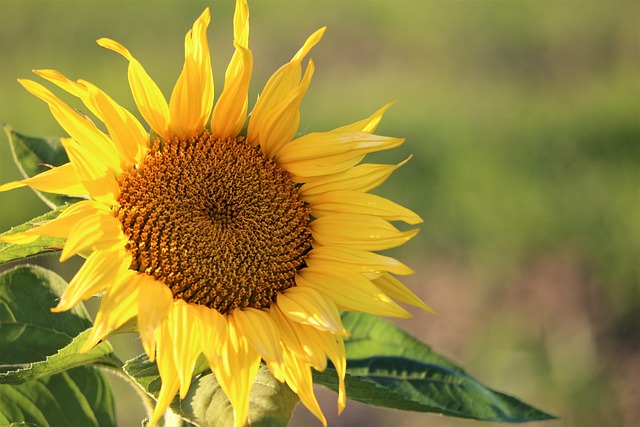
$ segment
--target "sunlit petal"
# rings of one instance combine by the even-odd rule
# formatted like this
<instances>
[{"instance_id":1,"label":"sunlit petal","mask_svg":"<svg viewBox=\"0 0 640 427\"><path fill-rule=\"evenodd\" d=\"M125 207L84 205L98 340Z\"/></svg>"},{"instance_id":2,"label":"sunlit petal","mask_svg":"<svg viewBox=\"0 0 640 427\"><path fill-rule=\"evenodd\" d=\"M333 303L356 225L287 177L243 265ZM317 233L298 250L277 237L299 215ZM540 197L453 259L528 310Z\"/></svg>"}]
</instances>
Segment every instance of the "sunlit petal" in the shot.
<instances>
[{"instance_id":1,"label":"sunlit petal","mask_svg":"<svg viewBox=\"0 0 640 427\"><path fill-rule=\"evenodd\" d=\"M339 308L354 311L367 312L379 315L393 317L412 317L409 313L393 301L383 292L362 275L341 267L336 266L332 271L322 270L311 267L301 270L296 279L296 285L310 287L332 299Z\"/></svg>"},{"instance_id":2,"label":"sunlit petal","mask_svg":"<svg viewBox=\"0 0 640 427\"><path fill-rule=\"evenodd\" d=\"M155 330L168 318L173 302L172 293L166 285L153 279L152 277L145 274L136 274L135 279L140 281L139 285L138 304L138 329L143 347L150 360L153 361L155 357ZM153 300L153 304L148 303Z\"/></svg>"},{"instance_id":3,"label":"sunlit petal","mask_svg":"<svg viewBox=\"0 0 640 427\"><path fill-rule=\"evenodd\" d=\"M315 199L311 207L312 215L317 218L323 216L341 213L378 216L388 221L402 221L413 225L423 222L421 218L413 212L385 198L372 194L355 191L335 191L331 192L327 192Z\"/></svg>"},{"instance_id":4,"label":"sunlit petal","mask_svg":"<svg viewBox=\"0 0 640 427\"><path fill-rule=\"evenodd\" d=\"M185 60L183 68L172 93L169 105L171 118L170 123L170 131L174 132L181 137L190 137L200 134L209 118L213 107L214 86L209 49L206 33L210 20L210 11L207 7L185 37Z\"/></svg>"},{"instance_id":5,"label":"sunlit petal","mask_svg":"<svg viewBox=\"0 0 640 427\"><path fill-rule=\"evenodd\" d=\"M243 127L246 119L248 107L248 92L253 66L253 54L248 47L249 29L249 19L248 6L246 0L237 0L234 18L234 43L235 51L226 71L224 88L214 108L211 120L211 131L213 136L221 138L226 137L236 137Z\"/></svg>"},{"instance_id":6,"label":"sunlit petal","mask_svg":"<svg viewBox=\"0 0 640 427\"><path fill-rule=\"evenodd\" d=\"M387 180L390 175L398 168L406 163L410 158L396 165L372 164L364 164L356 166L343 172L325 176L315 179L304 184L300 187L299 192L302 198L308 202L312 202L316 197L329 191L358 191L365 192L377 187Z\"/></svg>"},{"instance_id":7,"label":"sunlit petal","mask_svg":"<svg viewBox=\"0 0 640 427\"><path fill-rule=\"evenodd\" d=\"M80 195L86 193L86 189L79 182L74 168L71 163L67 163L61 166L52 168L30 178L1 185L0 186L0 192L6 191L24 186L28 186L37 190L56 194L73 195Z\"/></svg>"},{"instance_id":8,"label":"sunlit petal","mask_svg":"<svg viewBox=\"0 0 640 427\"><path fill-rule=\"evenodd\" d=\"M334 214L315 219L311 224L311 231L317 244L323 246L339 246L370 251L383 250L399 246L405 243L416 235L419 230L400 231L388 222L380 218L365 215L348 214Z\"/></svg>"},{"instance_id":9,"label":"sunlit petal","mask_svg":"<svg viewBox=\"0 0 640 427\"><path fill-rule=\"evenodd\" d=\"M396 259L385 256L372 252L358 249L348 248L337 246L317 246L307 254L306 263L310 266L316 266L319 268L330 268L337 263L347 265L351 268L362 273L369 272L387 271L396 274L405 275L414 273L411 269Z\"/></svg>"},{"instance_id":10,"label":"sunlit petal","mask_svg":"<svg viewBox=\"0 0 640 427\"><path fill-rule=\"evenodd\" d=\"M170 114L167 102L161 91L142 66L130 53L124 46L117 42L106 38L102 38L96 41L101 46L120 54L129 61L128 74L130 87L135 101L140 113L155 132L159 135L167 139L173 136L169 131Z\"/></svg>"}]
</instances>

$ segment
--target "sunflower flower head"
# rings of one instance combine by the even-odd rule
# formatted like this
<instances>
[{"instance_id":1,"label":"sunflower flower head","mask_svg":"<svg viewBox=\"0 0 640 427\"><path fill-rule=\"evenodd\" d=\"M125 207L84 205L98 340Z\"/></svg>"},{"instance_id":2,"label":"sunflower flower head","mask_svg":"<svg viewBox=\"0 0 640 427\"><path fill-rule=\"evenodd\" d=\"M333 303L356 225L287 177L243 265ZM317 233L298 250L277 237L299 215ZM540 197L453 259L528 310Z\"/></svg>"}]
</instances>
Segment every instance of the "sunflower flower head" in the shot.
<instances>
[{"instance_id":1,"label":"sunflower flower head","mask_svg":"<svg viewBox=\"0 0 640 427\"><path fill-rule=\"evenodd\" d=\"M311 412L327 424L313 392L312 369L323 371L330 359L339 376L338 411L346 404L344 330L338 310L358 311L393 317L411 316L396 301L430 309L394 276L412 273L402 262L374 252L400 246L416 235L417 230L399 231L391 222L420 223L421 219L408 209L368 192L386 180L399 165L361 163L368 153L399 147L404 139L373 134L389 104L362 121L327 131L296 136L300 119L300 105L313 77L314 64L305 58L324 35L324 27L311 35L290 61L275 72L267 82L247 122L248 92L254 58L249 47L249 9L245 0L237 0L234 18L234 53L225 74L223 90L214 104L214 83L206 31L211 19L208 7L185 36L185 63L168 101L141 64L121 43L103 37L97 44L121 55L128 63L128 80L138 111L150 129L96 86L84 80L72 81L55 70L39 70L34 73L80 99L104 126L105 132L33 80L19 80L28 91L47 103L54 117L70 136L61 140L70 161L34 177L0 186L0 192L25 185L57 194L86 195L86 199L70 206L58 218L25 232L3 238L12 244L28 243L43 235L65 238L61 261L80 253L87 259L70 283L53 311L63 311L100 292L104 295L91 333L82 350L87 351L130 319L135 319L146 355L156 361L163 383L150 424L156 424L176 395L187 396L197 358L203 354L233 408L236 426L245 424L249 409L249 391L262 360L277 380L287 383Z\"/></svg>"}]
</instances>

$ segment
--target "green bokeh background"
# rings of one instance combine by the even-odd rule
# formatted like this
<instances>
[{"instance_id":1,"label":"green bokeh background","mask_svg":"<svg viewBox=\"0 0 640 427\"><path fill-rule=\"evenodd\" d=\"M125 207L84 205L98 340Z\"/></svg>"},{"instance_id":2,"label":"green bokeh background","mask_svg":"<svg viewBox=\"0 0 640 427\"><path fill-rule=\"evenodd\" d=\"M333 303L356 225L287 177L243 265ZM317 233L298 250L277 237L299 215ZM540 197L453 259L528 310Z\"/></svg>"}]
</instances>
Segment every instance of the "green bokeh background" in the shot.
<instances>
[{"instance_id":1,"label":"green bokeh background","mask_svg":"<svg viewBox=\"0 0 640 427\"><path fill-rule=\"evenodd\" d=\"M391 99L399 101L385 116L378 133L408 138L400 149L374 156L375 161L398 162L413 153L413 159L377 191L418 212L425 220L420 234L406 246L390 252L406 261L417 272L405 281L442 316L423 313L397 323L458 362L486 384L514 394L563 418L538 425L590 427L636 425L640 420L640 331L640 173L640 85L640 4L636 1L256 1L251 3L251 41L255 62L250 98L253 102L268 76L291 57L311 31L327 24L326 38L310 53L316 64L315 78L302 106L301 131L325 130L363 118ZM95 45L96 38L111 37L126 45L168 95L182 66L184 34L205 6L212 6L212 25L209 30L217 92L222 88L222 78L231 53L232 1L30 1L0 0L0 119L22 132L34 135L63 135L44 103L22 90L15 78L31 77L30 69L49 68L98 84L128 109L136 111L127 85L125 60ZM371 408L350 401L342 417L335 417L335 395L317 390L332 426L466 426L474 422ZM0 195L0 230L5 230L47 210L27 188ZM138 425L143 409L128 387L116 380L119 425ZM4 137L0 146L0 183L19 178ZM123 358L136 354L140 346L133 335L118 337L115 344ZM304 409L298 408L291 425L320 425ZM61 267L68 279L80 262L74 259ZM82 104L55 91L78 109ZM43 263L60 268L52 258Z\"/></svg>"}]
</instances>

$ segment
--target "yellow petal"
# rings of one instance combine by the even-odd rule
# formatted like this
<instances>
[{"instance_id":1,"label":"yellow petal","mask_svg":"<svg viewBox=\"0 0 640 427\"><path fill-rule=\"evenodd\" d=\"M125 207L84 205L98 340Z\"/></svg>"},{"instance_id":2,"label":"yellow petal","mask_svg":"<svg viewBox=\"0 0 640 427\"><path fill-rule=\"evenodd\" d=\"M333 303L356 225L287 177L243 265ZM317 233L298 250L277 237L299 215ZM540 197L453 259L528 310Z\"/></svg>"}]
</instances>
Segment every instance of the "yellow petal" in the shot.
<instances>
[{"instance_id":1,"label":"yellow petal","mask_svg":"<svg viewBox=\"0 0 640 427\"><path fill-rule=\"evenodd\" d=\"M96 214L82 218L72 227L60 257L61 262L82 251L87 249L98 250L104 250L114 248L124 248L128 240L122 231L120 222L111 214L98 211Z\"/></svg>"},{"instance_id":2,"label":"yellow petal","mask_svg":"<svg viewBox=\"0 0 640 427\"><path fill-rule=\"evenodd\" d=\"M397 101L394 101L387 104L375 112L374 114L367 118L349 125L344 126L334 129L333 132L361 132L370 133L374 132L382 118L387 109L393 105Z\"/></svg>"},{"instance_id":3,"label":"yellow petal","mask_svg":"<svg viewBox=\"0 0 640 427\"><path fill-rule=\"evenodd\" d=\"M86 189L79 182L73 166L70 162L61 166L52 168L37 175L20 181L16 181L0 185L0 191L6 191L24 186L28 186L37 190L56 194L75 195L80 195L86 193Z\"/></svg>"},{"instance_id":4,"label":"yellow petal","mask_svg":"<svg viewBox=\"0 0 640 427\"><path fill-rule=\"evenodd\" d=\"M174 132L181 137L190 137L200 134L209 118L213 106L214 86L206 31L210 22L210 11L207 7L185 37L185 60L183 68L172 93L169 105L171 118L170 123L170 131Z\"/></svg>"},{"instance_id":5,"label":"yellow petal","mask_svg":"<svg viewBox=\"0 0 640 427\"><path fill-rule=\"evenodd\" d=\"M366 215L346 214L334 214L317 218L310 223L311 231L315 242L321 246L342 246L350 248L372 251L383 250L400 246L415 236L419 230L400 231L388 222L380 218Z\"/></svg>"},{"instance_id":6,"label":"yellow petal","mask_svg":"<svg viewBox=\"0 0 640 427\"><path fill-rule=\"evenodd\" d=\"M153 427L160 419L173 400L180 386L180 381L173 357L174 352L173 350L174 344L172 340L169 321L167 320L156 330L157 352L157 365L162 382L161 387L154 410L149 422L149 427Z\"/></svg>"},{"instance_id":7,"label":"yellow petal","mask_svg":"<svg viewBox=\"0 0 640 427\"><path fill-rule=\"evenodd\" d=\"M259 145L264 154L271 158L276 156L282 146L293 139L297 131L300 118L299 108L303 97L309 87L314 70L314 62L310 60L302 80L300 80L301 66L298 62L289 62L277 72L282 72L282 78L275 80L279 81L270 88L271 78L268 83L254 108L248 130L248 141L255 145ZM272 96L277 102L271 102L271 109L266 106L266 101L261 104L261 100L270 100Z\"/></svg>"},{"instance_id":8,"label":"yellow petal","mask_svg":"<svg viewBox=\"0 0 640 427\"><path fill-rule=\"evenodd\" d=\"M298 358L291 352L285 349L284 355L285 357L285 379L290 388L297 394L303 404L322 422L323 426L327 426L326 420L318 403L313 390L313 384L310 366L302 360Z\"/></svg>"},{"instance_id":9,"label":"yellow petal","mask_svg":"<svg viewBox=\"0 0 640 427\"><path fill-rule=\"evenodd\" d=\"M111 138L119 152L121 157L127 166L134 164L140 163L142 159L149 149L149 136L146 131L137 119L127 110L118 104L103 91L88 82L83 82L88 89L89 97L89 101L100 113L101 119L105 124Z\"/></svg>"},{"instance_id":10,"label":"yellow petal","mask_svg":"<svg viewBox=\"0 0 640 427\"><path fill-rule=\"evenodd\" d=\"M237 136L244 126L248 108L248 92L253 66L253 56L251 51L248 47L249 31L249 12L247 0L237 0L234 16L234 43L235 51L226 71L224 88L214 108L211 120L211 130L214 137L220 138Z\"/></svg>"},{"instance_id":11,"label":"yellow petal","mask_svg":"<svg viewBox=\"0 0 640 427\"><path fill-rule=\"evenodd\" d=\"M23 245L33 243L41 236L37 234L32 234L28 232L20 232L4 236L0 236L0 241L11 244L19 245Z\"/></svg>"},{"instance_id":12,"label":"yellow petal","mask_svg":"<svg viewBox=\"0 0 640 427\"><path fill-rule=\"evenodd\" d=\"M225 83L223 91L215 105L211 121L211 127L212 135L217 138L234 137L239 134L245 124L248 107L248 91L252 72L253 62L253 56L251 51L247 48L234 43L236 50L228 67L225 76Z\"/></svg>"},{"instance_id":13,"label":"yellow petal","mask_svg":"<svg viewBox=\"0 0 640 427\"><path fill-rule=\"evenodd\" d=\"M103 91L89 82L81 80L75 83L56 70L33 70L36 74L52 82L73 95L79 97L91 112L106 125L108 132L120 155L123 163L123 168L132 163L138 163L141 158L141 148L148 148L148 135L136 118L129 112L118 104Z\"/></svg>"},{"instance_id":14,"label":"yellow petal","mask_svg":"<svg viewBox=\"0 0 640 427\"><path fill-rule=\"evenodd\" d=\"M305 202L312 202L318 196L329 191L357 191L366 192L380 185L398 168L406 163L410 157L397 165L371 164L364 164L356 166L343 172L318 178L304 184L299 188L299 193Z\"/></svg>"},{"instance_id":15,"label":"yellow petal","mask_svg":"<svg viewBox=\"0 0 640 427\"><path fill-rule=\"evenodd\" d=\"M343 264L348 264L350 268L362 273L367 272L387 271L396 274L406 275L414 273L411 269L396 259L371 252L362 250L337 246L317 246L310 251L305 259L306 264L310 266L316 266L320 269L325 268L329 268L336 263Z\"/></svg>"},{"instance_id":16,"label":"yellow petal","mask_svg":"<svg viewBox=\"0 0 640 427\"><path fill-rule=\"evenodd\" d=\"M378 216L388 221L402 221L414 225L422 222L422 219L412 211L397 204L385 198L372 194L355 191L331 191L323 194L316 198L311 205L311 213L316 218L337 213L343 213L369 215Z\"/></svg>"},{"instance_id":17,"label":"yellow petal","mask_svg":"<svg viewBox=\"0 0 640 427\"><path fill-rule=\"evenodd\" d=\"M50 310L53 312L59 312L69 310L81 301L85 300L104 290L115 283L120 276L126 271L131 263L131 256L122 248L109 251L96 251L89 256L64 291L56 307Z\"/></svg>"},{"instance_id":18,"label":"yellow petal","mask_svg":"<svg viewBox=\"0 0 640 427\"><path fill-rule=\"evenodd\" d=\"M314 45L318 43L324 34L325 28L322 28L310 36L291 61L283 66L272 75L267 82L253 110L247 133L248 141L255 145L259 145L264 153L269 157L274 157L282 146L293 139L298 128L300 116L299 109L302 99L308 88L313 74L314 66L311 60L302 79L300 77L302 73L301 62Z\"/></svg>"},{"instance_id":19,"label":"yellow petal","mask_svg":"<svg viewBox=\"0 0 640 427\"><path fill-rule=\"evenodd\" d=\"M97 117L102 121L104 121L100 111L96 107L89 99L89 94L86 89L86 86L78 82L75 82L69 79L61 73L55 70L47 69L43 69L41 70L33 70L34 73L43 78L55 84L67 92L81 99L87 108Z\"/></svg>"},{"instance_id":20,"label":"yellow petal","mask_svg":"<svg viewBox=\"0 0 640 427\"><path fill-rule=\"evenodd\" d=\"M155 357L155 331L168 316L173 303L173 297L169 288L164 284L145 274L137 274L136 278L139 282L138 307L138 329L143 347L150 360L153 361Z\"/></svg>"},{"instance_id":21,"label":"yellow petal","mask_svg":"<svg viewBox=\"0 0 640 427\"><path fill-rule=\"evenodd\" d=\"M174 135L169 130L170 114L168 105L160 89L147 73L142 66L130 53L123 45L110 39L102 38L96 41L101 46L120 54L129 61L128 74L129 82L133 96L140 113L146 121L157 134L166 139L170 139Z\"/></svg>"},{"instance_id":22,"label":"yellow petal","mask_svg":"<svg viewBox=\"0 0 640 427\"><path fill-rule=\"evenodd\" d=\"M211 309L203 305L198 305L197 308L203 330L203 336L201 350L208 360L212 370L219 358L221 350L226 338L227 330L226 317L221 314L215 309Z\"/></svg>"},{"instance_id":23,"label":"yellow petal","mask_svg":"<svg viewBox=\"0 0 640 427\"><path fill-rule=\"evenodd\" d=\"M120 191L116 178L106 165L102 164L98 158L99 154L94 154L91 150L81 146L78 142L70 138L61 138L61 142L67 154L80 182L92 198L109 205L115 205Z\"/></svg>"},{"instance_id":24,"label":"yellow petal","mask_svg":"<svg viewBox=\"0 0 640 427\"><path fill-rule=\"evenodd\" d=\"M130 279L134 272L129 271L119 275L119 279L108 287L100 305L94 325L88 338L80 350L80 353L87 352L100 341L113 331L121 326L130 319L138 314L138 309L137 301L138 293L138 282Z\"/></svg>"},{"instance_id":25,"label":"yellow petal","mask_svg":"<svg viewBox=\"0 0 640 427\"><path fill-rule=\"evenodd\" d=\"M301 270L296 277L296 285L310 287L332 299L339 308L354 311L366 312L382 316L397 317L411 317L411 314L391 300L388 296L360 274L336 265L332 270L320 270L313 267L309 267Z\"/></svg>"},{"instance_id":26,"label":"yellow petal","mask_svg":"<svg viewBox=\"0 0 640 427\"><path fill-rule=\"evenodd\" d=\"M313 330L318 331L313 327L300 324L289 319L281 310L277 303L272 303L269 313L280 333L281 340L283 347L296 354L297 357L302 359L319 370L323 370L326 366L326 358L324 352L317 349L307 338L306 332ZM279 381L284 381L284 365L278 366L273 366L267 362L268 367Z\"/></svg>"},{"instance_id":27,"label":"yellow petal","mask_svg":"<svg viewBox=\"0 0 640 427\"><path fill-rule=\"evenodd\" d=\"M309 36L303 45L293 57L292 61L302 61L316 44L320 42L326 30L326 27L322 27L314 32L311 36Z\"/></svg>"},{"instance_id":28,"label":"yellow petal","mask_svg":"<svg viewBox=\"0 0 640 427\"><path fill-rule=\"evenodd\" d=\"M77 141L84 147L96 155L96 162L105 166L110 170L120 174L123 170L120 163L120 159L112 141L89 120L76 112L41 85L30 80L22 79L18 81L31 93L47 103L53 116L68 134Z\"/></svg>"},{"instance_id":29,"label":"yellow petal","mask_svg":"<svg viewBox=\"0 0 640 427\"><path fill-rule=\"evenodd\" d=\"M278 305L282 311L289 319L300 323L314 326L315 328L334 333L345 334L337 307L333 302L311 288L296 287L292 287L283 292L278 295L277 300Z\"/></svg>"},{"instance_id":30,"label":"yellow petal","mask_svg":"<svg viewBox=\"0 0 640 427\"><path fill-rule=\"evenodd\" d=\"M399 280L388 273L384 273L379 277L371 280L375 285L389 296L397 300L431 312L437 315L437 313L425 303L402 283Z\"/></svg>"},{"instance_id":31,"label":"yellow petal","mask_svg":"<svg viewBox=\"0 0 640 427\"><path fill-rule=\"evenodd\" d=\"M231 313L237 326L242 332L248 341L261 355L264 360L268 360L271 363L281 364L283 362L278 329L268 313L264 311L251 308L246 308L242 309L236 309Z\"/></svg>"},{"instance_id":32,"label":"yellow petal","mask_svg":"<svg viewBox=\"0 0 640 427\"><path fill-rule=\"evenodd\" d=\"M328 356L332 362L336 371L339 380L338 401L338 413L340 416L346 405L346 389L345 385L346 365L346 354L343 337L339 335L325 334L324 335L328 343L324 345Z\"/></svg>"},{"instance_id":33,"label":"yellow petal","mask_svg":"<svg viewBox=\"0 0 640 427\"><path fill-rule=\"evenodd\" d=\"M41 236L47 236L63 238L67 238L73 227L81 220L90 216L103 214L109 212L108 208L97 202L88 200L75 203L64 211L56 218L24 232L12 234L1 238L4 242L15 244L26 244L34 241Z\"/></svg>"},{"instance_id":34,"label":"yellow petal","mask_svg":"<svg viewBox=\"0 0 640 427\"><path fill-rule=\"evenodd\" d=\"M174 303L169 315L170 330L172 337L175 364L180 381L180 398L184 399L188 391L191 382L193 370L197 359L201 352L202 329L197 310L194 305L187 303L179 298Z\"/></svg>"},{"instance_id":35,"label":"yellow petal","mask_svg":"<svg viewBox=\"0 0 640 427\"><path fill-rule=\"evenodd\" d=\"M381 136L360 132L316 132L305 135L283 146L276 157L280 166L303 181L307 178L333 174L343 172L351 168L360 162L366 154L396 147L404 142L404 138L394 138Z\"/></svg>"},{"instance_id":36,"label":"yellow petal","mask_svg":"<svg viewBox=\"0 0 640 427\"><path fill-rule=\"evenodd\" d=\"M232 316L227 317L227 336L221 352L220 361L212 368L218 382L230 401L234 414L234 423L237 427L244 425L247 418L249 405L249 393L259 367L260 355L249 343L247 339L236 324Z\"/></svg>"}]
</instances>

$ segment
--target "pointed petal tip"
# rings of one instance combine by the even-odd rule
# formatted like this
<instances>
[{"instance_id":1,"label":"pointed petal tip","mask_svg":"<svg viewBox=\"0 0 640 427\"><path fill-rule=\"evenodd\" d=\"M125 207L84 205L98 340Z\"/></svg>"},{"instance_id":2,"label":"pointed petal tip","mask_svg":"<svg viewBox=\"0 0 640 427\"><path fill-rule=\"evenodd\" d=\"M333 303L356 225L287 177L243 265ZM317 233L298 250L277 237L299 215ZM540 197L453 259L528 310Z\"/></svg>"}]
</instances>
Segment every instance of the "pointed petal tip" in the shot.
<instances>
[{"instance_id":1,"label":"pointed petal tip","mask_svg":"<svg viewBox=\"0 0 640 427\"><path fill-rule=\"evenodd\" d=\"M101 38L96 40L97 44L102 47L113 51L123 56L128 60L131 61L133 58L128 49L118 42L114 40L107 38Z\"/></svg>"}]
</instances>

